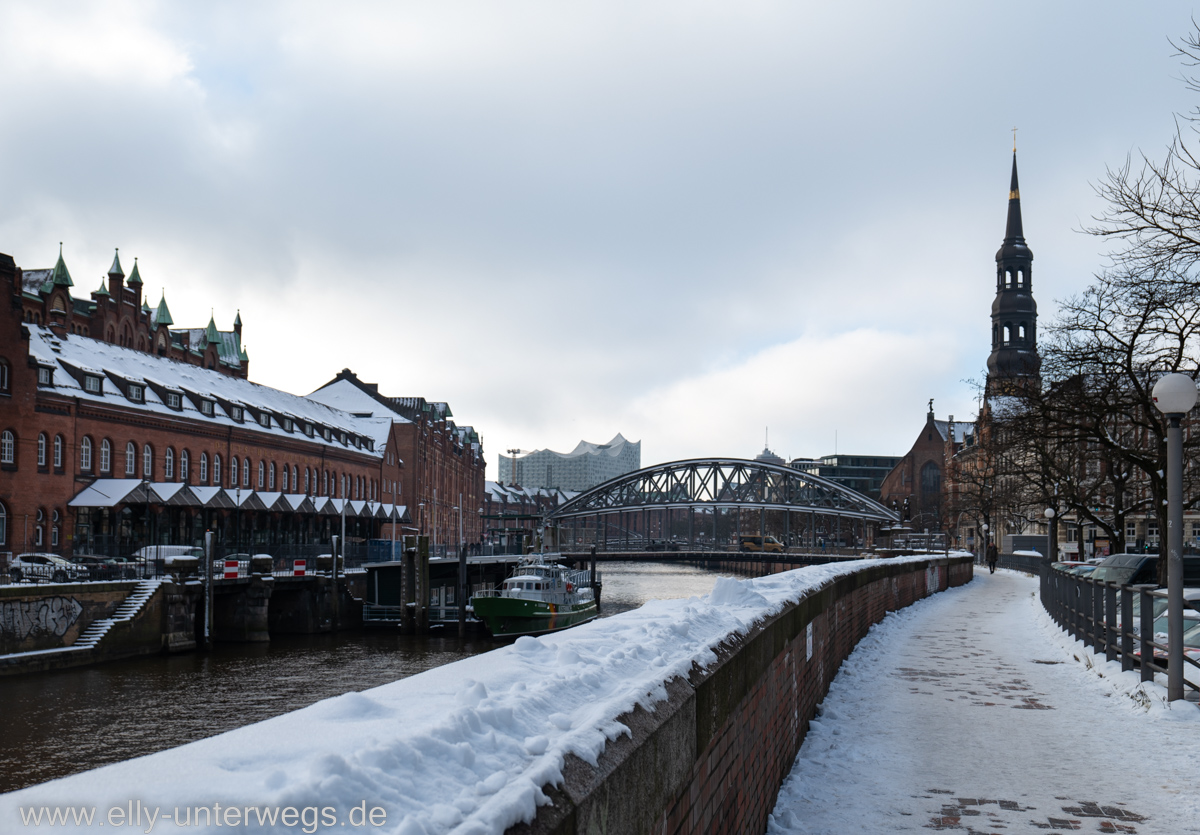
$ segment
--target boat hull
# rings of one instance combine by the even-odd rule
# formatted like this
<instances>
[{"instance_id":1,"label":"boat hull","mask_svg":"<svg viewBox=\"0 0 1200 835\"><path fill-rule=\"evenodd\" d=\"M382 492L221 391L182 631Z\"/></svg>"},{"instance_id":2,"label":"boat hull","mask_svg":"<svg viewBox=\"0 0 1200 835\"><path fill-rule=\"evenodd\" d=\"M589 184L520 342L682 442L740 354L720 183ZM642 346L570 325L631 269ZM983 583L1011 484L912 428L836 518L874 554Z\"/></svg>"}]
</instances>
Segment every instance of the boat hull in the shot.
<instances>
[{"instance_id":1,"label":"boat hull","mask_svg":"<svg viewBox=\"0 0 1200 835\"><path fill-rule=\"evenodd\" d=\"M494 637L508 637L545 634L558 631L587 622L597 617L599 609L593 600L574 604L557 604L536 600L496 596L498 597L473 597L472 604L476 616L484 622Z\"/></svg>"}]
</instances>

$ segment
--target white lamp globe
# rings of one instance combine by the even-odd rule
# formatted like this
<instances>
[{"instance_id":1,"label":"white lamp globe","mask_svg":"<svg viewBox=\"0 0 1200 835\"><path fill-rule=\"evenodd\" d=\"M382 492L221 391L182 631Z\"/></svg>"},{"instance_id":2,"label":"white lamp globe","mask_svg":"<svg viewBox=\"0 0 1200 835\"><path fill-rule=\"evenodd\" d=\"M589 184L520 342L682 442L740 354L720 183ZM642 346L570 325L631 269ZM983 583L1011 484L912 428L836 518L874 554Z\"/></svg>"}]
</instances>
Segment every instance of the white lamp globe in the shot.
<instances>
[{"instance_id":1,"label":"white lamp globe","mask_svg":"<svg viewBox=\"0 0 1200 835\"><path fill-rule=\"evenodd\" d=\"M1193 408L1197 401L1197 391L1195 382L1185 374L1174 373L1162 376L1155 384L1152 391L1153 399L1157 408L1166 415L1179 414L1185 414Z\"/></svg>"},{"instance_id":2,"label":"white lamp globe","mask_svg":"<svg viewBox=\"0 0 1200 835\"><path fill-rule=\"evenodd\" d=\"M1046 508L1044 512L1045 518L1049 519L1053 519L1056 514L1054 508Z\"/></svg>"}]
</instances>

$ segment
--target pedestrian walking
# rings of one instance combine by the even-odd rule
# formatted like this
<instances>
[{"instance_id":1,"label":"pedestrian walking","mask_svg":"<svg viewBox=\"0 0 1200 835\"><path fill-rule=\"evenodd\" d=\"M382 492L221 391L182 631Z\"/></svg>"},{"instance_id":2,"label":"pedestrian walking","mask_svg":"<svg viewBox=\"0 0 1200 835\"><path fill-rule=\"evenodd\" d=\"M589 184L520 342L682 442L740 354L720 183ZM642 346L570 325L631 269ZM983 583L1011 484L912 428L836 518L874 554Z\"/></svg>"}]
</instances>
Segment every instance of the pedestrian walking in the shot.
<instances>
[{"instance_id":1,"label":"pedestrian walking","mask_svg":"<svg viewBox=\"0 0 1200 835\"><path fill-rule=\"evenodd\" d=\"M993 542L989 542L986 549L986 559L989 569L989 573L994 574L998 558L998 552L996 546Z\"/></svg>"}]
</instances>

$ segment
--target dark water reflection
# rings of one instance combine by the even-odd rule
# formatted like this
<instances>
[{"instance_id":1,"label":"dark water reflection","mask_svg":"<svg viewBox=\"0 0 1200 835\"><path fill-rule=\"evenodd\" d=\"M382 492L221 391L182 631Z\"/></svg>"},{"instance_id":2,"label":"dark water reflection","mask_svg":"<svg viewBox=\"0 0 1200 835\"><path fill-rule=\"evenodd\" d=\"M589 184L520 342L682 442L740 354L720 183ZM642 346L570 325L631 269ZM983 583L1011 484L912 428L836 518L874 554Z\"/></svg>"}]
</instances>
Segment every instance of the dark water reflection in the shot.
<instances>
[{"instance_id":1,"label":"dark water reflection","mask_svg":"<svg viewBox=\"0 0 1200 835\"><path fill-rule=\"evenodd\" d=\"M365 630L334 635L276 637L269 644L221 645L212 652L148 657L47 674L0 680L0 791L7 791L175 746L278 715L342 693L370 688L501 646L485 635L461 641L455 636L404 636L388 631ZM610 563L601 566L604 580L604 617L639 607L650 598L669 599L709 593L716 575L703 569L667 564Z\"/></svg>"}]
</instances>

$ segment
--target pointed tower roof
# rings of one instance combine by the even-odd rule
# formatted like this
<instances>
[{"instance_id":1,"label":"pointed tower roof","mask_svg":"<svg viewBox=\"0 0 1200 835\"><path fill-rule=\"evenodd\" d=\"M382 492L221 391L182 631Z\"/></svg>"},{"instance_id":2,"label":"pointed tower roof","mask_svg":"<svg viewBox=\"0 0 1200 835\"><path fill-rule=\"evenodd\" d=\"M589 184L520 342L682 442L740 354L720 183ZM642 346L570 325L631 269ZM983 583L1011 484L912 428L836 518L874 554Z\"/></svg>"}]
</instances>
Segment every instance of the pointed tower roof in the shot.
<instances>
[{"instance_id":1,"label":"pointed tower roof","mask_svg":"<svg viewBox=\"0 0 1200 835\"><path fill-rule=\"evenodd\" d=\"M150 312L151 310L146 299L143 299L142 308L143 312ZM135 269L136 271L136 266Z\"/></svg>"},{"instance_id":2,"label":"pointed tower roof","mask_svg":"<svg viewBox=\"0 0 1200 835\"><path fill-rule=\"evenodd\" d=\"M139 285L143 284L139 271L137 260L135 256L135 263L133 269L126 282L129 285Z\"/></svg>"},{"instance_id":3,"label":"pointed tower roof","mask_svg":"<svg viewBox=\"0 0 1200 835\"><path fill-rule=\"evenodd\" d=\"M52 284L70 287L74 285L64 261L62 253L62 245L60 241L60 253L56 264L51 273L50 281Z\"/></svg>"},{"instance_id":4,"label":"pointed tower roof","mask_svg":"<svg viewBox=\"0 0 1200 835\"><path fill-rule=\"evenodd\" d=\"M207 344L215 344L221 341L219 333L216 326L214 317L210 313L210 321L207 326L206 331L206 336Z\"/></svg>"},{"instance_id":5,"label":"pointed tower roof","mask_svg":"<svg viewBox=\"0 0 1200 835\"><path fill-rule=\"evenodd\" d=\"M996 254L996 260L1008 262L1014 259L1025 261L1031 261L1033 256L1023 236L1023 227L1021 211L1016 153L1014 148L1010 184L1007 220L1005 236L1001 247Z\"/></svg>"},{"instance_id":6,"label":"pointed tower roof","mask_svg":"<svg viewBox=\"0 0 1200 835\"><path fill-rule=\"evenodd\" d=\"M124 274L119 261L119 249L115 250L113 263L108 272L108 276L114 276L123 278Z\"/></svg>"},{"instance_id":7,"label":"pointed tower roof","mask_svg":"<svg viewBox=\"0 0 1200 835\"><path fill-rule=\"evenodd\" d=\"M102 278L98 291L94 291L94 295L105 296L110 296L106 281Z\"/></svg>"},{"instance_id":8,"label":"pointed tower roof","mask_svg":"<svg viewBox=\"0 0 1200 835\"><path fill-rule=\"evenodd\" d=\"M165 291L155 314L155 326L165 325L169 326L174 324L165 299Z\"/></svg>"},{"instance_id":9,"label":"pointed tower roof","mask_svg":"<svg viewBox=\"0 0 1200 835\"><path fill-rule=\"evenodd\" d=\"M240 308L235 316L234 325L237 326L242 326L242 321L240 315Z\"/></svg>"}]
</instances>

